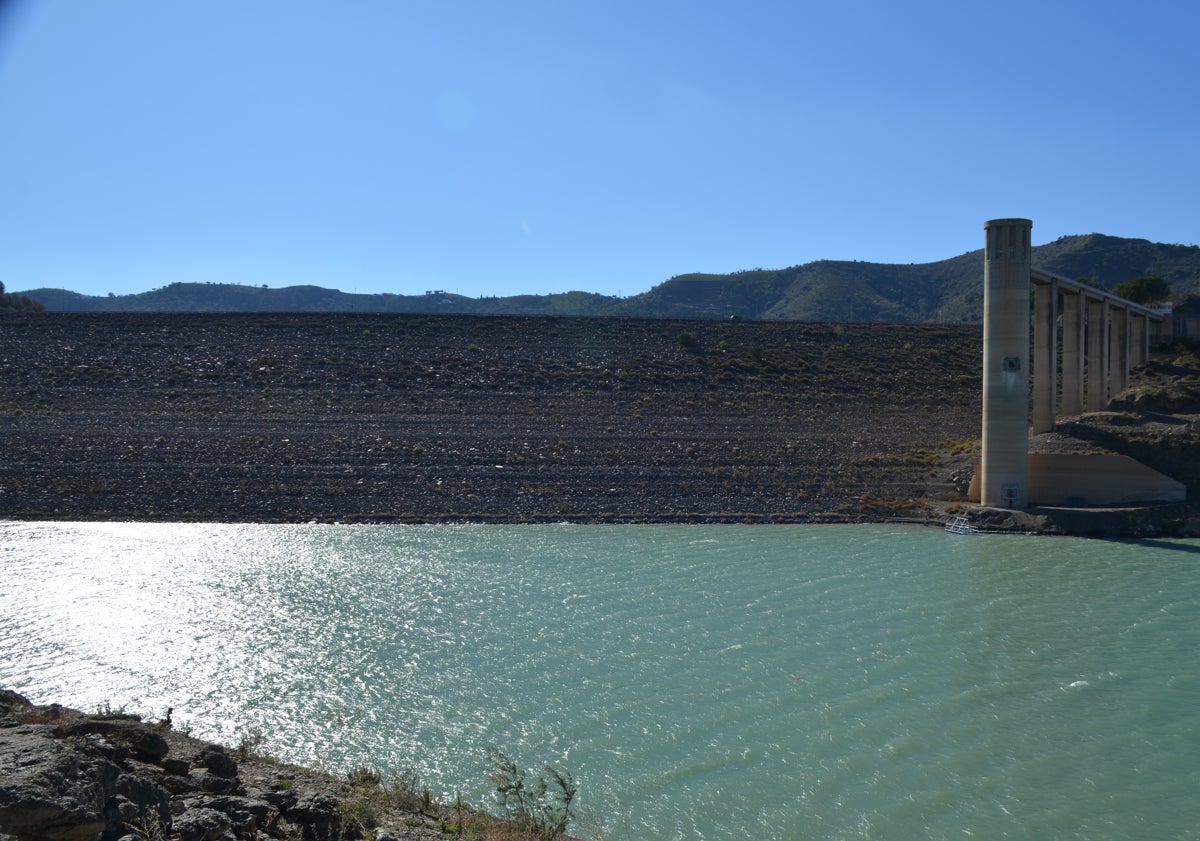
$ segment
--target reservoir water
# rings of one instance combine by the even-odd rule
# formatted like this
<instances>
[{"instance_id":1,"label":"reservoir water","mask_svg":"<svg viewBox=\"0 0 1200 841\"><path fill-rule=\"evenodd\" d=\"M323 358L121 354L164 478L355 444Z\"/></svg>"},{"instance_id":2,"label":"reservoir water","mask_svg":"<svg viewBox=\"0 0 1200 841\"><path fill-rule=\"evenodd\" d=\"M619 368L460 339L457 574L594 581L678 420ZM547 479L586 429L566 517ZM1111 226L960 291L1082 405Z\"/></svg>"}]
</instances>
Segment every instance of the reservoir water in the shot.
<instances>
[{"instance_id":1,"label":"reservoir water","mask_svg":"<svg viewBox=\"0 0 1200 841\"><path fill-rule=\"evenodd\" d=\"M91 711L108 704L159 717L167 709L195 735L236 745L245 734L262 731L266 752L341 772L368 763L390 772L412 767L436 790L487 805L484 751L497 746L526 767L551 762L575 773L587 822L610 839L1200 838L1200 541L1117 542L996 536L955 537L930 529L871 526L335 526L0 523L0 684L44 703L55 701Z\"/></svg>"}]
</instances>

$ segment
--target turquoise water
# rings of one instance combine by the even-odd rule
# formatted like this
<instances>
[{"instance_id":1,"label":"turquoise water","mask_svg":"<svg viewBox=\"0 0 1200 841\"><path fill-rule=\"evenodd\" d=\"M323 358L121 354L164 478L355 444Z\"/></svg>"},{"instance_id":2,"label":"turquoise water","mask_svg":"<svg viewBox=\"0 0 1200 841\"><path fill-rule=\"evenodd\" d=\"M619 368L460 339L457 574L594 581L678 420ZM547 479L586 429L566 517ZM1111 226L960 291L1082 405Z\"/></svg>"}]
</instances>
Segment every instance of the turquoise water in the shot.
<instances>
[{"instance_id":1,"label":"turquoise water","mask_svg":"<svg viewBox=\"0 0 1200 841\"><path fill-rule=\"evenodd\" d=\"M266 733L266 750L291 760L343 771L365 763L396 771L412 765L435 789L486 804L485 748L497 746L528 767L551 761L575 772L589 835L599 823L608 839L1200 838L1200 542L1114 542L993 536L955 537L928 529L869 526L521 526L403 527L0 523L0 686L90 710L107 703L160 716L169 705L194 734L235 744L252 729Z\"/></svg>"}]
</instances>

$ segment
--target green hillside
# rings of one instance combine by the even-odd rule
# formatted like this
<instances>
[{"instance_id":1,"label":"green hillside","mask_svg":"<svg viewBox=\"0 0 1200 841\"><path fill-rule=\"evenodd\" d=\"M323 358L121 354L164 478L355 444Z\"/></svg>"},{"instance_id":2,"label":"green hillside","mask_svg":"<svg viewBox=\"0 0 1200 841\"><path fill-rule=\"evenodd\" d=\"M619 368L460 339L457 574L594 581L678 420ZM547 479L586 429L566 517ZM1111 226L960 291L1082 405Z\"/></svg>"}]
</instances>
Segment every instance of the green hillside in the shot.
<instances>
[{"instance_id":1,"label":"green hillside","mask_svg":"<svg viewBox=\"0 0 1200 841\"><path fill-rule=\"evenodd\" d=\"M624 316L662 318L724 319L729 318L841 322L955 323L980 321L982 314L983 253L980 249L938 262L921 264L887 264L826 260L780 269L757 269L729 274L689 274L677 276L629 299L577 291L560 294L471 298L434 290L421 295L353 294L316 286L295 286L278 289L219 283L174 283L149 292L119 296L86 296L60 289L33 289L21 293L52 311L273 312L391 312L515 315ZM1143 275L1167 279L1176 303L1200 292L1200 247L1092 234L1066 237L1034 248L1033 266L1073 279L1083 278L1106 288Z\"/></svg>"}]
</instances>

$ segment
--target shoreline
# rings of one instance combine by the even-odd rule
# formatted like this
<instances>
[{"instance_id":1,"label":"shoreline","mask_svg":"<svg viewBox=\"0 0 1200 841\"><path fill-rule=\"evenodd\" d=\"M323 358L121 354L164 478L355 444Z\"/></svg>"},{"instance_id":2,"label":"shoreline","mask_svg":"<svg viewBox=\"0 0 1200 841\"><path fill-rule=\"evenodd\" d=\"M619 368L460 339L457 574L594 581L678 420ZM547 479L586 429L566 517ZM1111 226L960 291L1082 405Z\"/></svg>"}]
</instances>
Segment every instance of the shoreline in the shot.
<instances>
[{"instance_id":1,"label":"shoreline","mask_svg":"<svg viewBox=\"0 0 1200 841\"><path fill-rule=\"evenodd\" d=\"M531 838L512 823L473 806L450 804L424 788L416 774L406 773L387 780L375 769L362 767L341 778L258 754L250 737L235 749L196 738L172 726L170 709L161 720L149 721L121 711L99 710L93 715L57 704L40 705L15 692L0 687L0 813L0 835L43 841L82 841L90 838L113 839L134 836L146 839L176 838L191 841L226 838L317 839L324 841L419 841L453 836L482 841L516 841ZM571 841L567 834L541 835Z\"/></svg>"},{"instance_id":2,"label":"shoreline","mask_svg":"<svg viewBox=\"0 0 1200 841\"><path fill-rule=\"evenodd\" d=\"M442 523L714 524L941 523L950 514L972 509L995 530L1127 536L1198 533L1195 504L1109 513L1045 509L998 527L1008 514L988 513L964 501L981 429L980 325L834 324L735 321L711 322L602 318L336 314L119 314L45 313L0 315L0 418L4 418L7 456L0 464L0 518L22 521L74 521L423 524ZM1196 499L1194 442L1200 426L1188 357L1152 364L1108 412L1063 421L1039 448L1115 448L1167 473L1176 468Z\"/></svg>"}]
</instances>

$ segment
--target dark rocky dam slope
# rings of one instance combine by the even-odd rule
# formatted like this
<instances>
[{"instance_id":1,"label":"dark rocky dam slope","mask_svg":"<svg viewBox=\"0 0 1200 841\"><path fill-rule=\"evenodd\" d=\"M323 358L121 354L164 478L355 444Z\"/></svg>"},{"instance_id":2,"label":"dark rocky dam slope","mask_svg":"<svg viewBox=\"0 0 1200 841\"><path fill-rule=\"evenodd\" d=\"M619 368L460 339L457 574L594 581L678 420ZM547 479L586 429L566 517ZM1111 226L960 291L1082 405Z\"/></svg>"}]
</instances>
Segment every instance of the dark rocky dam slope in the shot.
<instances>
[{"instance_id":1,"label":"dark rocky dam slope","mask_svg":"<svg viewBox=\"0 0 1200 841\"><path fill-rule=\"evenodd\" d=\"M0 517L21 519L408 522L461 521L496 522L797 522L878 519L910 509L909 500L953 494L937 456L980 435L980 327L939 326L397 315L273 314L47 314L7 315L0 322L0 426L5 444L0 470Z\"/></svg>"}]
</instances>

